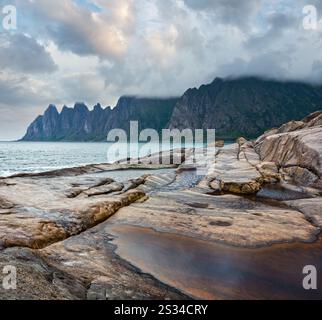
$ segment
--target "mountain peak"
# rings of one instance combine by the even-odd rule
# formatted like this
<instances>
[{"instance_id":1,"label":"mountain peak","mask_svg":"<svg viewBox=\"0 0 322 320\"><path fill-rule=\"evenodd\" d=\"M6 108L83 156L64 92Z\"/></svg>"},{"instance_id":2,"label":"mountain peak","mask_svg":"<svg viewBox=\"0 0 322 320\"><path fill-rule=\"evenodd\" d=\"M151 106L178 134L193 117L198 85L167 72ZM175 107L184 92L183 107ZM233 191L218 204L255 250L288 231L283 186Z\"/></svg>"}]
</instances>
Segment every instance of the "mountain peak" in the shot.
<instances>
[{"instance_id":1,"label":"mountain peak","mask_svg":"<svg viewBox=\"0 0 322 320\"><path fill-rule=\"evenodd\" d=\"M93 110L95 111L99 111L103 110L103 109L100 103L98 103L94 106Z\"/></svg>"},{"instance_id":2,"label":"mountain peak","mask_svg":"<svg viewBox=\"0 0 322 320\"><path fill-rule=\"evenodd\" d=\"M57 113L58 115L58 111L55 105L51 104L50 104L45 112L45 114L50 114Z\"/></svg>"},{"instance_id":3,"label":"mountain peak","mask_svg":"<svg viewBox=\"0 0 322 320\"><path fill-rule=\"evenodd\" d=\"M62 109L61 114L69 111L73 110L73 109L65 105L64 105Z\"/></svg>"},{"instance_id":4,"label":"mountain peak","mask_svg":"<svg viewBox=\"0 0 322 320\"><path fill-rule=\"evenodd\" d=\"M128 101L130 101L136 98L135 96L128 95L124 95L120 97L117 103L117 105L124 103Z\"/></svg>"},{"instance_id":5,"label":"mountain peak","mask_svg":"<svg viewBox=\"0 0 322 320\"><path fill-rule=\"evenodd\" d=\"M97 103L90 112L83 102L77 102L72 109L64 106L60 114L54 115L50 110L44 119L40 118L29 126L26 134L22 140L27 141L106 141L107 133L111 130L117 128L121 128L129 132L129 126L131 121L139 121L141 127L145 129L148 128L155 128L158 132L166 127L178 98L165 99L149 98L137 98L133 96L125 96L120 98L117 106L112 109L111 107L102 108L101 104Z\"/></svg>"},{"instance_id":6,"label":"mountain peak","mask_svg":"<svg viewBox=\"0 0 322 320\"><path fill-rule=\"evenodd\" d=\"M76 104L75 102L74 109L77 113L78 112L86 113L90 111L89 110L87 106L86 107L85 103L81 102L77 102Z\"/></svg>"},{"instance_id":7,"label":"mountain peak","mask_svg":"<svg viewBox=\"0 0 322 320\"><path fill-rule=\"evenodd\" d=\"M226 81L222 78L218 77L217 77L211 82L213 83L217 83Z\"/></svg>"}]
</instances>

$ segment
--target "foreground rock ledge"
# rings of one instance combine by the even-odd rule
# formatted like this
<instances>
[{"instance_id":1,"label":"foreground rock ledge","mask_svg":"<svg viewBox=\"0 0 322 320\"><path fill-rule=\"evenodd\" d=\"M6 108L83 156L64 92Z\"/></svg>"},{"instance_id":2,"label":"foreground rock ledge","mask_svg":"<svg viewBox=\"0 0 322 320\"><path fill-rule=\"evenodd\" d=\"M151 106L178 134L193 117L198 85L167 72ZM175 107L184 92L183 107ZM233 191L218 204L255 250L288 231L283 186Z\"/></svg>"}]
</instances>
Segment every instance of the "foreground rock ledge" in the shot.
<instances>
[{"instance_id":1,"label":"foreground rock ledge","mask_svg":"<svg viewBox=\"0 0 322 320\"><path fill-rule=\"evenodd\" d=\"M220 148L212 154L207 176L200 177L192 167L191 152L186 152L181 166L161 166L148 164L153 155L133 166L122 163L111 165L103 164L30 175L20 175L0 180L0 268L9 263L17 266L19 274L18 290L14 292L4 291L0 286L0 298L8 299L188 299L178 283L164 283L150 275L148 268L143 274L137 267L134 260L131 264L116 253L114 229L120 226L133 226L153 229L156 234L160 232L235 247L252 248L265 247L283 243L309 243L315 241L320 233L322 204L320 195L321 189L321 114L317 113L305 119L268 132L254 142L240 139L234 144ZM280 192L280 184L291 193L273 195ZM269 191L264 190L270 185Z\"/></svg>"}]
</instances>

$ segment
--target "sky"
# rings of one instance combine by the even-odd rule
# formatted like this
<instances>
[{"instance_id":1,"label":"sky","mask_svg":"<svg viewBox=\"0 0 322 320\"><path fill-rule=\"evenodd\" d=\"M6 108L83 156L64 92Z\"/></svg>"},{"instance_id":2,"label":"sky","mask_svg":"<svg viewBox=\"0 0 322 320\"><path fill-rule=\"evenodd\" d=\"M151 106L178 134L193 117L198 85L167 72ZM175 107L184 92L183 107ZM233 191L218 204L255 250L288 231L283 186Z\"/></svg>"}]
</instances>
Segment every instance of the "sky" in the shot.
<instances>
[{"instance_id":1,"label":"sky","mask_svg":"<svg viewBox=\"0 0 322 320\"><path fill-rule=\"evenodd\" d=\"M322 19L322 1L316 0L103 0L0 0L0 23L3 18L2 8L6 5L14 5L17 10L17 29L9 31L0 26L0 141L22 138L28 125L37 115L42 114L49 104L55 104L59 109L64 105L73 106L75 102L85 102L90 108L98 102L105 106L114 106L121 95L151 96L156 97L181 96L188 88L211 82L216 77L243 76L252 75L280 79L290 79L322 83L322 24L318 23L317 28L308 30L303 27L303 9L306 4L315 5L318 19Z\"/></svg>"}]
</instances>

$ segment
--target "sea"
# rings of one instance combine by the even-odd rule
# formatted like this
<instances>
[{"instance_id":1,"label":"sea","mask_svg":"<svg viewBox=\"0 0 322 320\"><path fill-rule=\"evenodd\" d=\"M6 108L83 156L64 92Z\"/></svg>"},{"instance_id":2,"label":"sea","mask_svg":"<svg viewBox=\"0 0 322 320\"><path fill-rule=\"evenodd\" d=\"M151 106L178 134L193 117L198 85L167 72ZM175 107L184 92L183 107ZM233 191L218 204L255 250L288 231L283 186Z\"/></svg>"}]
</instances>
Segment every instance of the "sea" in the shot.
<instances>
[{"instance_id":1,"label":"sea","mask_svg":"<svg viewBox=\"0 0 322 320\"><path fill-rule=\"evenodd\" d=\"M120 148L118 153L111 152L111 148L113 144L105 142L90 143L80 142L0 142L0 177L5 177L16 174L23 173L35 173L48 171L65 168L74 167L90 164L107 163L112 163L118 160L136 156L137 154L134 148L125 144ZM139 146L140 152L140 156L145 156L151 152L144 148L144 144ZM158 150L158 145L154 145L151 150ZM169 150L170 147L164 146L162 150ZM176 148L181 147L178 145L174 145L170 148ZM190 147L193 145L185 145L185 147Z\"/></svg>"}]
</instances>

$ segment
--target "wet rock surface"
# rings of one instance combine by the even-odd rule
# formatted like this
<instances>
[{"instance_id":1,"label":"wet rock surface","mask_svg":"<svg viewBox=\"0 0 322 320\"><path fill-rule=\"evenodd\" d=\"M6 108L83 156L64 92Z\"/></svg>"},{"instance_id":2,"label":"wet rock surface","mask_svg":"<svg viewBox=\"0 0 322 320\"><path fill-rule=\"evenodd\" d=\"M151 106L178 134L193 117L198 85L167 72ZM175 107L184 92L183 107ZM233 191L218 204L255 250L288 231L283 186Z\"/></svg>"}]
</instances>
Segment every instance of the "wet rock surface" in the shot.
<instances>
[{"instance_id":1,"label":"wet rock surface","mask_svg":"<svg viewBox=\"0 0 322 320\"><path fill-rule=\"evenodd\" d=\"M215 242L207 241L189 237L184 237L171 233L159 233L152 229L125 225L117 225L111 231L116 236L114 242L117 246L117 254L138 266L143 272L148 272L165 283L170 283L192 297L206 299L312 299L321 300L321 290L303 290L302 282L303 278L302 269L308 262L321 270L322 266L321 251L321 239L313 244L297 243L288 244L288 243L253 249L222 245Z\"/></svg>"},{"instance_id":2,"label":"wet rock surface","mask_svg":"<svg viewBox=\"0 0 322 320\"><path fill-rule=\"evenodd\" d=\"M114 253L114 247L110 242L112 238L106 231L99 233L100 225L121 208L146 197L145 192L136 188L143 184L152 172L141 169L127 171L122 164L122 172L110 170L95 173L75 174L75 168L65 175L28 175L6 179L11 184L1 184L0 189L0 270L7 265L16 266L19 277L19 284L16 290L5 290L0 286L0 299L167 299L185 299L189 298L174 288L169 287L148 275L142 274L135 268L119 258ZM161 171L167 173L167 169ZM99 227L96 231L95 226Z\"/></svg>"},{"instance_id":3,"label":"wet rock surface","mask_svg":"<svg viewBox=\"0 0 322 320\"><path fill-rule=\"evenodd\" d=\"M218 197L198 193L191 190L172 192L161 192L152 196L143 203L136 203L128 207L124 207L114 217L110 218L108 223L132 225L151 228L160 232L168 232L190 237L223 243L235 246L257 247L269 245L274 243L300 241L307 242L314 240L317 234L317 229L309 223L301 213L289 208L282 208L268 205L233 195L225 195Z\"/></svg>"}]
</instances>

